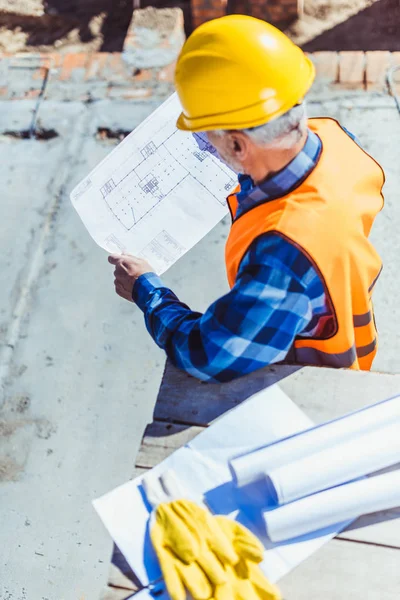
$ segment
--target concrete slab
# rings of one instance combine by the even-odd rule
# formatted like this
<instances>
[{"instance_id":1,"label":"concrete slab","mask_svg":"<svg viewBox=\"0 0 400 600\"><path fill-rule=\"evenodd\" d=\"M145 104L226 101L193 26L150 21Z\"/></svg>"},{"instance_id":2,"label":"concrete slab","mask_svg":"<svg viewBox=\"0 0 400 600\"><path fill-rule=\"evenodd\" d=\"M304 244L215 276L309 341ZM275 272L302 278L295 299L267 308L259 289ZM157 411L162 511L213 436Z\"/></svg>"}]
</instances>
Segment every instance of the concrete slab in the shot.
<instances>
[{"instance_id":1,"label":"concrete slab","mask_svg":"<svg viewBox=\"0 0 400 600\"><path fill-rule=\"evenodd\" d=\"M6 263L0 274L3 289L13 291L2 299L2 397L0 455L4 460L1 488L0 598L15 600L26 598L56 600L96 599L107 578L111 544L90 505L91 499L130 478L143 429L151 417L164 358L146 334L140 312L114 295L111 271L104 252L91 241L69 203L68 194L76 182L110 151L110 143L96 140L97 127L128 129L135 126L153 106L110 100L94 103L44 101L38 117L42 127L56 128L61 136L47 142L0 139L0 160L3 188L1 246ZM398 296L396 223L399 209L396 201L399 184L396 142L400 120L391 99L362 92L340 93L324 89L321 97L314 95L310 112L340 117L387 169L387 205L374 230L374 239L386 265L375 296L381 348L374 368L384 371L400 372L395 318L399 316ZM194 309L201 310L227 290L224 268L224 244L229 225L228 218L166 274L165 280ZM6 104L10 115L0 110L1 132L12 122L12 128L24 127L35 104L27 100Z\"/></svg>"},{"instance_id":2,"label":"concrete slab","mask_svg":"<svg viewBox=\"0 0 400 600\"><path fill-rule=\"evenodd\" d=\"M111 543L91 507L91 499L129 478L143 429L151 417L162 369L162 358L147 336L138 311L115 297L112 287L112 272L103 253L88 237L69 202L68 192L82 176L109 151L111 147L96 142L89 112L81 105L64 105L59 127L65 122L61 137L47 145L41 142L16 142L12 160L5 166L25 169L14 183L15 196L11 198L15 205L18 198L32 199L28 191L36 187L42 225L34 219L37 213L33 205L31 215L24 205L17 205L17 218L9 223L9 238L2 238L12 249L17 239L29 236L32 227L40 233L32 239L27 257L14 254L11 266L23 265L29 275L21 278L27 287L21 306L21 297L14 299L14 306L20 304L16 319L10 318L10 329L5 332L6 354L3 358L4 392L1 420L7 435L0 441L3 464L1 503L1 528L4 542L0 551L0 598L58 599L97 598L107 577ZM2 164L10 152L8 143L2 146ZM11 330L14 341L12 350L7 343ZM37 182L30 176L36 171ZM4 280L5 290L11 284ZM127 327L127 318L134 328Z\"/></svg>"},{"instance_id":3,"label":"concrete slab","mask_svg":"<svg viewBox=\"0 0 400 600\"><path fill-rule=\"evenodd\" d=\"M400 215L400 207L398 201L398 192L400 184L400 177L397 142L400 138L400 116L393 103L393 108L378 108L374 106L368 107L367 101L362 108L355 109L344 106L340 112L341 121L360 138L365 149L378 160L385 170L386 178L386 184L384 188L385 202L385 208L379 216L372 232L372 239L383 259L384 267L381 277L376 287L374 298L376 309L376 317L380 343L380 348L374 364L374 370L400 374L400 332L397 325L400 321L400 280L398 273L400 250L400 241L398 233L398 226Z\"/></svg>"},{"instance_id":4,"label":"concrete slab","mask_svg":"<svg viewBox=\"0 0 400 600\"><path fill-rule=\"evenodd\" d=\"M344 96L333 93L334 99L325 100L326 90L322 102L314 95L314 101L309 104L309 113L314 116L328 115L338 119L341 123L358 137L364 149L374 157L384 168L386 176L384 191L386 201L384 209L377 219L371 237L383 260L384 268L374 294L374 300L380 347L373 366L374 370L391 373L400 373L399 341L400 335L395 324L400 318L400 306L398 300L400 296L400 280L397 273L400 245L397 229L397 224L400 217L400 208L397 201L397 196L400 183L400 173L398 167L396 141L400 135L400 116L395 106L394 100L388 96L360 93L349 96Z\"/></svg>"},{"instance_id":5,"label":"concrete slab","mask_svg":"<svg viewBox=\"0 0 400 600\"><path fill-rule=\"evenodd\" d=\"M32 100L28 100L23 102L11 102L4 100L0 102L0 135L3 136L5 132L14 131L21 131L29 129L31 124L34 111L36 107L36 101ZM2 143L7 141L2 136Z\"/></svg>"}]
</instances>

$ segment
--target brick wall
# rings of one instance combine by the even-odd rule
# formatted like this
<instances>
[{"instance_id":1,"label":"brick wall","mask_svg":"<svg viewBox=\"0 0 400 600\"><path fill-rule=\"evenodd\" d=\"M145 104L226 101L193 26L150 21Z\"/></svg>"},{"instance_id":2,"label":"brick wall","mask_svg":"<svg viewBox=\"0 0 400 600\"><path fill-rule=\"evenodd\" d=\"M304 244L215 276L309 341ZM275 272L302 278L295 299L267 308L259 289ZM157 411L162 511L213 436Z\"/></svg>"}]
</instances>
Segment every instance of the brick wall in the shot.
<instances>
[{"instance_id":1,"label":"brick wall","mask_svg":"<svg viewBox=\"0 0 400 600\"><path fill-rule=\"evenodd\" d=\"M192 25L193 29L205 22L222 16L226 14L226 3L222 0L191 0L192 21Z\"/></svg>"},{"instance_id":2,"label":"brick wall","mask_svg":"<svg viewBox=\"0 0 400 600\"><path fill-rule=\"evenodd\" d=\"M193 29L206 21L223 16L228 12L230 13L250 15L267 21L273 24L278 24L288 22L294 20L302 13L303 7L303 0L228 0L227 2L223 0L191 0Z\"/></svg>"},{"instance_id":3,"label":"brick wall","mask_svg":"<svg viewBox=\"0 0 400 600\"><path fill-rule=\"evenodd\" d=\"M119 53L95 53L50 54L14 56L0 55L2 67L0 74L0 100L36 99L44 92L44 99L70 101L93 101L106 99L129 100L134 108L136 102L154 103L154 108L174 90L173 82L175 62L161 68L139 69L127 64ZM387 93L386 73L389 67L400 66L400 52L372 51L374 52L318 52L309 55L316 67L317 73L316 86L320 85L331 92L348 90ZM394 80L395 92L400 95L400 73Z\"/></svg>"}]
</instances>

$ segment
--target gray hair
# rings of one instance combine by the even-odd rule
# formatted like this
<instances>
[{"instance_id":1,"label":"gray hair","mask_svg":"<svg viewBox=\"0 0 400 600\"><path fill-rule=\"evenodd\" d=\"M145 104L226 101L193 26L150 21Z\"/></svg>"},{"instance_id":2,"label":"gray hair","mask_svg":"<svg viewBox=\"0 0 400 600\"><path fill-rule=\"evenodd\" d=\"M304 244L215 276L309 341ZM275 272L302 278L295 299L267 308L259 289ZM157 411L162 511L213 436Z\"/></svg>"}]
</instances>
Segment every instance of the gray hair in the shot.
<instances>
[{"instance_id":1,"label":"gray hair","mask_svg":"<svg viewBox=\"0 0 400 600\"><path fill-rule=\"evenodd\" d=\"M305 103L296 106L281 116L267 123L257 127L241 130L253 140L257 145L269 146L283 149L287 149L291 148L298 143L306 131L307 125L307 117ZM217 135L223 135L227 131L221 130L214 131Z\"/></svg>"}]
</instances>

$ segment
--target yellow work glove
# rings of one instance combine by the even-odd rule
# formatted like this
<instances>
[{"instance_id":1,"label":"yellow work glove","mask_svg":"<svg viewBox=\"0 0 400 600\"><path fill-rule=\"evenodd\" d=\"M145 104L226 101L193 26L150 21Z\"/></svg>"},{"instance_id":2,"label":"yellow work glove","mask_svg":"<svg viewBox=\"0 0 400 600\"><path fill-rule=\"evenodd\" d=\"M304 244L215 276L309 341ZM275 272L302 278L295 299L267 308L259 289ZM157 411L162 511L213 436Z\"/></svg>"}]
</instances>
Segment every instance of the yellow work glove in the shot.
<instances>
[{"instance_id":1,"label":"yellow work glove","mask_svg":"<svg viewBox=\"0 0 400 600\"><path fill-rule=\"evenodd\" d=\"M150 530L150 537L158 558L168 592L172 600L186 600L188 590L194 600L207 600L212 598L214 587L228 582L228 578L224 566L238 564L239 558L232 546L219 528L218 524L214 523L212 515L206 510L188 500L177 500L170 503L165 503L158 506L155 513L155 521Z\"/></svg>"},{"instance_id":2,"label":"yellow work glove","mask_svg":"<svg viewBox=\"0 0 400 600\"><path fill-rule=\"evenodd\" d=\"M264 549L260 542L250 531L238 523L228 518L221 516L215 516L214 518L225 535L231 542L240 557L239 561L234 567L227 565L225 569L228 578L227 582L216 587L214 591L214 600L281 600L282 597L277 586L271 584L261 570L259 564L264 559Z\"/></svg>"},{"instance_id":3,"label":"yellow work glove","mask_svg":"<svg viewBox=\"0 0 400 600\"><path fill-rule=\"evenodd\" d=\"M168 592L172 600L186 600L188 591L194 600L278 600L280 596L276 588L269 583L258 567L263 558L263 547L257 538L241 525L225 517L215 517L206 509L189 500L180 499L169 502L161 501L174 496L183 498L186 494L172 471L168 471L152 483L150 478L142 482L150 504L156 507L150 523L150 536L158 558Z\"/></svg>"}]
</instances>

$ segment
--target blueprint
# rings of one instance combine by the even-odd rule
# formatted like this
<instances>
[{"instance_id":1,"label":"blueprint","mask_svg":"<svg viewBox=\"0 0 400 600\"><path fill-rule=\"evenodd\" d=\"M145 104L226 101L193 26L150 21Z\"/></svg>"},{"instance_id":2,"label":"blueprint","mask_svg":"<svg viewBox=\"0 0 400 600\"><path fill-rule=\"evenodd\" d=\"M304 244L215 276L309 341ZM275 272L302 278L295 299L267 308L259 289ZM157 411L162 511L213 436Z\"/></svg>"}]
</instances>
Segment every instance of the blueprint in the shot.
<instances>
[{"instance_id":1,"label":"blueprint","mask_svg":"<svg viewBox=\"0 0 400 600\"><path fill-rule=\"evenodd\" d=\"M254 508L261 498L261 505L265 506L265 488L256 485L252 487L250 496L240 496L235 488L229 466L230 459L252 449L270 444L309 428L313 425L311 419L276 385L259 392L214 422L185 446L178 449L152 469L152 475L156 477L171 467L189 493L187 498L197 502L205 501L213 513L226 515L251 529L265 547L264 561L261 566L264 573L272 582L276 582L320 548L343 528L345 524L334 525L313 533L287 541L274 544L267 537L264 524ZM162 574L149 537L148 529L150 508L146 501L142 486L143 474L120 486L94 501L94 507L120 550L136 575L143 585L156 582ZM168 600L168 595L164 594L156 598ZM152 596L143 593L143 598Z\"/></svg>"},{"instance_id":2,"label":"blueprint","mask_svg":"<svg viewBox=\"0 0 400 600\"><path fill-rule=\"evenodd\" d=\"M87 229L97 244L109 252L116 253L126 252L147 259L158 274L162 273L209 232L227 213L226 197L237 187L237 177L221 160L213 147L209 143L205 134L191 134L177 130L175 124L181 108L175 93L139 126L96 167L71 193L71 200Z\"/></svg>"}]
</instances>

